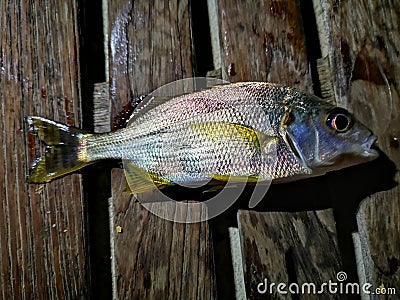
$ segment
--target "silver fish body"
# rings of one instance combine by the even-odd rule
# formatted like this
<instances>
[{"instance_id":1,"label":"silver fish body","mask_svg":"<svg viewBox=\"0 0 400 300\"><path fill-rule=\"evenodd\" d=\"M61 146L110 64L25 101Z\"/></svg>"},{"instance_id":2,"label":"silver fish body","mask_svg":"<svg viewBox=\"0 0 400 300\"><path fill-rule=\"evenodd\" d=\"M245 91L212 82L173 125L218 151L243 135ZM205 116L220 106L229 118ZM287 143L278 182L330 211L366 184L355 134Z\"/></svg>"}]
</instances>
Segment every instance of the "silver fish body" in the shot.
<instances>
[{"instance_id":1,"label":"silver fish body","mask_svg":"<svg viewBox=\"0 0 400 300\"><path fill-rule=\"evenodd\" d=\"M174 97L150 97L148 103L134 113L126 128L105 134L80 134L78 140L76 160L82 164L92 163L104 159L123 159L128 180L134 181L145 173L150 175L150 179L158 184L201 182L212 178L223 180L232 177L242 180L272 180L277 182L324 174L329 171L367 161L377 157L377 151L369 149L376 138L346 110L331 105L314 96L306 94L296 89L276 84L260 82L245 82L218 86L209 89ZM39 176L35 176L33 171L30 177L47 181L54 179L54 175L43 178L44 172ZM42 125L30 118L30 123L34 131L38 131Z\"/></svg>"}]
</instances>

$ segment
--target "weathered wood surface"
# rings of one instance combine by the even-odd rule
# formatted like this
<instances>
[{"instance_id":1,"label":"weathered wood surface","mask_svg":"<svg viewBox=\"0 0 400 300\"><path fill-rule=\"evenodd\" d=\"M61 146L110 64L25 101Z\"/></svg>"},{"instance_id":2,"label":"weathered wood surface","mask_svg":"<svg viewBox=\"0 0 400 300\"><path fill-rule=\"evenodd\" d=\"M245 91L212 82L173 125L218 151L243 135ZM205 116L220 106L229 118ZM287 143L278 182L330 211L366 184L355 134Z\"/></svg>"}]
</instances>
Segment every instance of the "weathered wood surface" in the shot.
<instances>
[{"instance_id":1,"label":"weathered wood surface","mask_svg":"<svg viewBox=\"0 0 400 300\"><path fill-rule=\"evenodd\" d=\"M87 278L85 231L81 180L79 175L69 176L46 185L29 185L25 183L26 172L33 161L43 150L34 141L34 137L25 131L24 117L28 115L36 115L49 118L72 125L79 126L81 121L80 106L80 96L77 16L78 12L77 1L0 1L0 8L0 142L2 146L0 161L2 168L0 175L0 299L71 299L84 298L88 295Z\"/></svg>"},{"instance_id":2,"label":"weathered wood surface","mask_svg":"<svg viewBox=\"0 0 400 300\"><path fill-rule=\"evenodd\" d=\"M321 284L336 279L336 274L342 269L338 260L339 252L337 242L335 224L331 222L333 218L332 210L313 211L293 213L281 212L259 213L251 211L240 210L238 214L239 231L242 239L241 247L245 262L244 267L246 294L249 299L286 299L287 295L278 293L277 286L280 282L287 285L283 290L289 293L288 285L295 282L301 289L303 283L313 283L318 291ZM328 293L327 288L324 294ZM309 295L313 294L312 289ZM266 279L268 284L264 284ZM308 297L306 292L304 296Z\"/></svg>"},{"instance_id":3,"label":"weathered wood surface","mask_svg":"<svg viewBox=\"0 0 400 300\"><path fill-rule=\"evenodd\" d=\"M114 280L114 297L125 299L158 299L165 298L206 299L215 298L215 286L213 274L213 263L209 229L207 223L189 224L182 224L170 222L151 214L130 195L126 193L126 184L122 170L112 170L112 236ZM182 78L193 76L192 60L193 56L189 7L188 1L154 1L150 3L144 1L119 1L109 2L110 68L110 78L113 122L116 117L133 98L143 94L147 94L163 84ZM181 210L177 209L175 213L184 216L192 214L200 216L206 213L200 205L197 209ZM155 202L155 205L162 209L164 204Z\"/></svg>"},{"instance_id":4,"label":"weathered wood surface","mask_svg":"<svg viewBox=\"0 0 400 300\"><path fill-rule=\"evenodd\" d=\"M116 296L121 299L162 299L166 298L177 299L183 298L192 299L205 299L216 298L213 293L214 285L212 251L212 246L207 222L196 223L190 225L168 221L154 215L145 209L127 195L117 197L113 196L114 211L114 244L115 250L114 255L116 288ZM200 206L186 210L177 208L175 213L183 218L190 218L190 214L206 214L207 210L202 210ZM160 208L172 209L164 203L152 203ZM113 175L118 172L114 169Z\"/></svg>"},{"instance_id":5,"label":"weathered wood surface","mask_svg":"<svg viewBox=\"0 0 400 300\"><path fill-rule=\"evenodd\" d=\"M227 0L216 0L218 9L220 39L221 43L222 66L227 80L231 81L256 80L274 82L295 86L307 91L312 91L312 85L307 56L307 52L301 15L297 1L249 1Z\"/></svg>"},{"instance_id":6,"label":"weathered wood surface","mask_svg":"<svg viewBox=\"0 0 400 300\"><path fill-rule=\"evenodd\" d=\"M342 2L323 0L315 2L322 6L322 24L327 34L329 60L332 67L332 79L334 83L336 101L355 112L356 116L370 127L378 137L379 148L395 163L398 171L400 164L400 155L398 139L400 135L400 61L399 57L400 49L400 5L398 1L346 1ZM367 279L376 288L382 285L387 288L394 287L400 292L400 187L384 192L380 192L364 200L360 207L358 222L360 236L364 250L364 260ZM399 181L399 175L397 171L395 180Z\"/></svg>"}]
</instances>

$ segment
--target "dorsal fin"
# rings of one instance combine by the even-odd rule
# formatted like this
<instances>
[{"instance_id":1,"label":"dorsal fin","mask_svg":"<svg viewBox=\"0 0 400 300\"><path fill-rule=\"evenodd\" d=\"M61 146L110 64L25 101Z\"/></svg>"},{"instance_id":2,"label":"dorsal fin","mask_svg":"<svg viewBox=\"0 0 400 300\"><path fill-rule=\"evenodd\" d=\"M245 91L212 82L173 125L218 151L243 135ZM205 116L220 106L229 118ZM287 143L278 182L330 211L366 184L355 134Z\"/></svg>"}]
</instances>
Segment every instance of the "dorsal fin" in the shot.
<instances>
[{"instance_id":1,"label":"dorsal fin","mask_svg":"<svg viewBox=\"0 0 400 300\"><path fill-rule=\"evenodd\" d=\"M127 126L132 126L133 123L141 116L152 109L162 104L171 99L171 97L156 97L151 94L147 96L137 105L137 106L133 112L127 123Z\"/></svg>"},{"instance_id":2,"label":"dorsal fin","mask_svg":"<svg viewBox=\"0 0 400 300\"><path fill-rule=\"evenodd\" d=\"M211 88L217 85L223 85L229 82L214 78L200 77L196 77L194 78L188 78L175 81L164 85L155 90L145 97L138 105L134 111L132 115L128 121L127 126L132 126L138 118L147 112L175 97L181 96L186 94L195 92L200 91Z\"/></svg>"}]
</instances>

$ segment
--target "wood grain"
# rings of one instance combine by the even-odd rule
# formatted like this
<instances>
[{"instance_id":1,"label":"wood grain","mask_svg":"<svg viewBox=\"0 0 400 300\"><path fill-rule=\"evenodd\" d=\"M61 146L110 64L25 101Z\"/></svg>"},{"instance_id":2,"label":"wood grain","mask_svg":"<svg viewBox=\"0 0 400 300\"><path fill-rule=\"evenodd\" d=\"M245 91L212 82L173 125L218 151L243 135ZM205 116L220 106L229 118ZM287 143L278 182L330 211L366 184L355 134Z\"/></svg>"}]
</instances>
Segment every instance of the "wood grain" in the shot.
<instances>
[{"instance_id":1,"label":"wood grain","mask_svg":"<svg viewBox=\"0 0 400 300\"><path fill-rule=\"evenodd\" d=\"M330 63L332 67L332 79L334 83L336 102L352 110L359 119L370 127L378 137L379 148L395 163L397 171L400 165L400 155L398 139L400 135L400 108L399 104L400 86L400 62L399 58L400 46L400 4L396 1L351 1L341 2L324 0L320 2L323 9L324 25L328 34ZM400 188L396 187L387 191L377 193L368 198L361 204L358 219L358 223L361 241L364 241L365 267L375 288L383 285L387 287L394 287L400 290L400 231L399 227L400 221L399 207L400 203ZM400 180L398 170L395 174L395 180Z\"/></svg>"},{"instance_id":2,"label":"wood grain","mask_svg":"<svg viewBox=\"0 0 400 300\"><path fill-rule=\"evenodd\" d=\"M77 22L78 7L76 1L0 1L0 8L0 110L0 141L3 146L0 155L0 163L3 167L0 178L0 299L66 299L87 297L87 269L85 256L87 252L85 240L84 206L82 198L82 186L79 175L73 175L46 185L29 185L25 183L25 176L29 166L43 150L30 134L26 134L24 117L28 115L38 115L76 126L80 126L79 61L78 52L79 44Z\"/></svg>"},{"instance_id":3,"label":"wood grain","mask_svg":"<svg viewBox=\"0 0 400 300\"><path fill-rule=\"evenodd\" d=\"M164 298L177 299L181 298L196 299L207 299L214 298L212 247L208 226L206 222L191 224L174 223L155 216L125 194L124 201L120 197L113 197L114 209L114 235L116 274L116 285L118 298L125 299L160 299ZM198 207L183 210L178 207L174 213L184 218L192 214L207 214L200 204ZM150 205L162 206L166 209L172 209L164 203L154 203ZM119 171L113 169L113 175ZM120 232L115 232L118 226Z\"/></svg>"},{"instance_id":4,"label":"wood grain","mask_svg":"<svg viewBox=\"0 0 400 300\"><path fill-rule=\"evenodd\" d=\"M281 83L301 88L307 91L313 91L307 58L307 52L300 9L297 1L250 1L228 0L217 0L218 12L220 23L220 33L222 62L223 68L229 81L257 80Z\"/></svg>"},{"instance_id":5,"label":"wood grain","mask_svg":"<svg viewBox=\"0 0 400 300\"><path fill-rule=\"evenodd\" d=\"M156 299L169 298L206 299L215 298L215 286L213 274L213 260L210 233L207 223L181 224L167 221L150 213L125 192L126 184L122 170L112 170L112 230L114 281L114 296L123 299ZM117 1L109 2L110 45L110 78L113 121L124 108L133 98L150 92L161 85L181 78L193 76L192 62L191 27L188 1L154 1L150 3L144 1ZM176 210L175 213L184 216L192 214L200 216L207 212L200 208L192 210ZM159 209L163 209L163 203L154 203Z\"/></svg>"},{"instance_id":6,"label":"wood grain","mask_svg":"<svg viewBox=\"0 0 400 300\"><path fill-rule=\"evenodd\" d=\"M149 93L162 85L177 79L193 76L192 61L192 50L190 34L190 19L187 1L155 1L151 3L144 1L136 1L132 3L128 1L119 1L118 4L109 5L110 42L111 46L110 61L110 78L113 115L114 118L133 97Z\"/></svg>"},{"instance_id":7,"label":"wood grain","mask_svg":"<svg viewBox=\"0 0 400 300\"><path fill-rule=\"evenodd\" d=\"M322 283L336 280L336 274L342 269L338 260L339 252L337 243L335 226L332 222L333 217L332 210L316 211L293 213L279 212L261 213L240 210L238 214L239 231L242 239L241 248L245 261L244 268L246 292L248 299L285 299L286 295L278 294L276 287L272 289L273 293L269 292L270 283L283 283L287 285L295 283L301 287L303 283L314 283L318 290ZM267 278L268 287L262 286L258 287L260 283L264 283ZM267 293L259 293L259 288L262 292L267 287Z\"/></svg>"}]
</instances>

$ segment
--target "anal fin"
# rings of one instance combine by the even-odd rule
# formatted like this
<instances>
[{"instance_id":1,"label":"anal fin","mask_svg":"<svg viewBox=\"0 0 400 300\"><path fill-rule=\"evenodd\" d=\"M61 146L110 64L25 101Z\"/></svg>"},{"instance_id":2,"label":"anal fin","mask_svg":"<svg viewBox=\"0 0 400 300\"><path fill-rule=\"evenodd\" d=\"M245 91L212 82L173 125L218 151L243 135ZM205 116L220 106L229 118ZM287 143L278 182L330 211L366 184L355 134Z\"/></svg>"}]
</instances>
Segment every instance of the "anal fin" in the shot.
<instances>
[{"instance_id":1,"label":"anal fin","mask_svg":"<svg viewBox=\"0 0 400 300\"><path fill-rule=\"evenodd\" d=\"M156 189L161 189L167 186L173 185L171 182L155 174L149 173L144 170L139 168L134 164L130 162L124 161L124 171L126 179L128 184L127 191L131 194L135 194L142 193L155 190Z\"/></svg>"}]
</instances>

